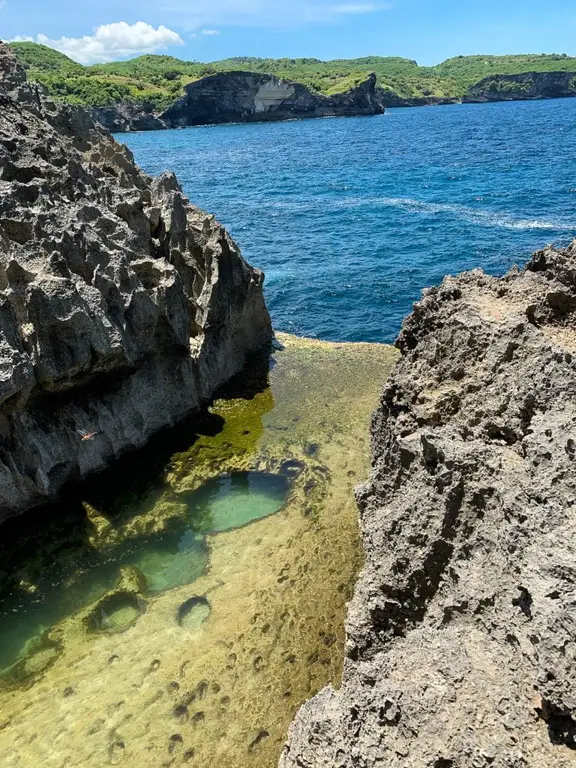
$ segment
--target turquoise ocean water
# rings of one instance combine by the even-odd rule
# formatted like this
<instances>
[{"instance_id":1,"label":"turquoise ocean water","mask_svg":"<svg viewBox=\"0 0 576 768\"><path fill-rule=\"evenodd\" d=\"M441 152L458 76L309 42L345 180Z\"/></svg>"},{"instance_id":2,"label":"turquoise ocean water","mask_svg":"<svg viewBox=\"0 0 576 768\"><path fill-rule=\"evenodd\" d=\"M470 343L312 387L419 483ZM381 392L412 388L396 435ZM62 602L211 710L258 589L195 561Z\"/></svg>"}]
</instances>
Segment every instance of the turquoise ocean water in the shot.
<instances>
[{"instance_id":1,"label":"turquoise ocean water","mask_svg":"<svg viewBox=\"0 0 576 768\"><path fill-rule=\"evenodd\" d=\"M191 200L214 214L229 228L249 261L267 271L266 295L276 329L331 340L362 341L392 341L423 287L438 283L444 275L478 267L497 275L548 243L564 244L576 235L576 99L390 110L384 116L209 127L118 136L132 149L139 164L151 175L173 169Z\"/></svg>"}]
</instances>

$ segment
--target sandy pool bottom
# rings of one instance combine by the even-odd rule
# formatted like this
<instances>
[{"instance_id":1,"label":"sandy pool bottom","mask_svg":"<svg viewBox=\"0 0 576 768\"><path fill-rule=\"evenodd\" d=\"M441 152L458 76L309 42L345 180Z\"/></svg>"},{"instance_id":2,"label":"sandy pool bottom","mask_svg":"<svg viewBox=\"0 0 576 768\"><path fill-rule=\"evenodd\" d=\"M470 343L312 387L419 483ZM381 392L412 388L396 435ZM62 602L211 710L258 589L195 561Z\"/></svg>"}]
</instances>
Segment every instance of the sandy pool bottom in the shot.
<instances>
[{"instance_id":1,"label":"sandy pool bottom","mask_svg":"<svg viewBox=\"0 0 576 768\"><path fill-rule=\"evenodd\" d=\"M137 517L110 521L102 511L86 504L91 533L87 546L104 548L143 530L169 528L182 508L173 501L193 492L206 479L223 472L285 472L293 479L287 502L279 512L239 528L206 536L207 566L195 581L158 593L138 595L138 600L119 607L117 619L130 625L125 631L97 630L81 615L71 615L48 633L51 642L30 658L23 682L0 687L0 752L4 768L87 768L114 765L136 768L179 766L266 768L276 766L290 721L301 704L329 682L338 685L343 655L345 606L362 562L353 486L369 472L369 420L384 381L396 360L396 352L388 346L368 344L332 344L280 335L284 350L275 353L268 387L249 398L218 400L210 410L222 423L217 435L200 437L190 449L174 454L163 471L163 488Z\"/></svg>"}]
</instances>

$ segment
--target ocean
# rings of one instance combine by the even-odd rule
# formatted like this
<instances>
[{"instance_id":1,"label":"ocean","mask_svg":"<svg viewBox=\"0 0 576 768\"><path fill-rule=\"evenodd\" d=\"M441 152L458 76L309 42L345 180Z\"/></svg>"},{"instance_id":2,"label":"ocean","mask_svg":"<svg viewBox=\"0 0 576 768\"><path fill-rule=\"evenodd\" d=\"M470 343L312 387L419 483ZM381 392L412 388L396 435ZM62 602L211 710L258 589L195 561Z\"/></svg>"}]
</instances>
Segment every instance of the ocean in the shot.
<instances>
[{"instance_id":1,"label":"ocean","mask_svg":"<svg viewBox=\"0 0 576 768\"><path fill-rule=\"evenodd\" d=\"M230 230L248 261L266 271L266 297L276 330L328 340L392 342L423 288L440 282L445 275L479 267L492 274L501 274L514 264L523 264L532 252L550 243L564 245L576 236L576 99L387 110L384 116L215 126L117 136L131 148L139 165L151 175L172 169L192 202L214 214Z\"/></svg>"}]
</instances>

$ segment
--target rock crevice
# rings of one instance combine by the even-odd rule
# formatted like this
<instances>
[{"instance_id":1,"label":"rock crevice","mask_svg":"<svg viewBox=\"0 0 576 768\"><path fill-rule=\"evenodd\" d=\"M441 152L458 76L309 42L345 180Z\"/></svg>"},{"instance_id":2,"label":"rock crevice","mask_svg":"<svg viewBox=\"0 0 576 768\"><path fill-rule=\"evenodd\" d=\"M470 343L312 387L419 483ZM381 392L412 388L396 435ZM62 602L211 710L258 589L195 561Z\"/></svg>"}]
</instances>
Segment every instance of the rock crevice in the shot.
<instances>
[{"instance_id":1,"label":"rock crevice","mask_svg":"<svg viewBox=\"0 0 576 768\"><path fill-rule=\"evenodd\" d=\"M373 470L370 480L356 490L367 561L348 611L346 654L342 690L325 689L302 708L292 727L281 765L285 768L353 767L477 768L563 767L574 765L576 722L576 558L574 505L576 498L576 243L564 251L549 248L535 255L524 271L515 269L499 280L477 271L446 279L440 287L427 290L404 325L397 343L403 356L384 390L372 424Z\"/></svg>"},{"instance_id":2,"label":"rock crevice","mask_svg":"<svg viewBox=\"0 0 576 768\"><path fill-rule=\"evenodd\" d=\"M51 105L29 84L9 47L0 45L0 392L0 518L55 496L64 483L100 469L121 452L142 445L154 431L170 425L205 402L216 388L242 368L249 355L271 339L271 327L262 292L263 274L244 262L237 247L218 221L188 203L172 173L151 180L135 166L130 151L118 144L82 110Z\"/></svg>"}]
</instances>

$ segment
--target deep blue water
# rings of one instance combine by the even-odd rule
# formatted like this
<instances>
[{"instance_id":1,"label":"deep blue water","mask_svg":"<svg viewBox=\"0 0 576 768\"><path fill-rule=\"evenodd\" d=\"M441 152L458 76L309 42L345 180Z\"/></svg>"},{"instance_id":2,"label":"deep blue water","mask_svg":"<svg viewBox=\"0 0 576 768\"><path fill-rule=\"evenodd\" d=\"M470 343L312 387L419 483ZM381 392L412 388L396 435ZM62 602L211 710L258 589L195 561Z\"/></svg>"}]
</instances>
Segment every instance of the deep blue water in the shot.
<instances>
[{"instance_id":1,"label":"deep blue water","mask_svg":"<svg viewBox=\"0 0 576 768\"><path fill-rule=\"evenodd\" d=\"M564 243L576 234L576 99L390 110L385 116L191 128L186 130L135 134L119 137L132 149L139 164L152 175L168 169L175 171L191 201L215 214L228 227L249 261L267 271L266 296L276 329L330 340L392 341L423 287L438 283L444 275L480 266L497 275L549 242Z\"/></svg>"}]
</instances>

